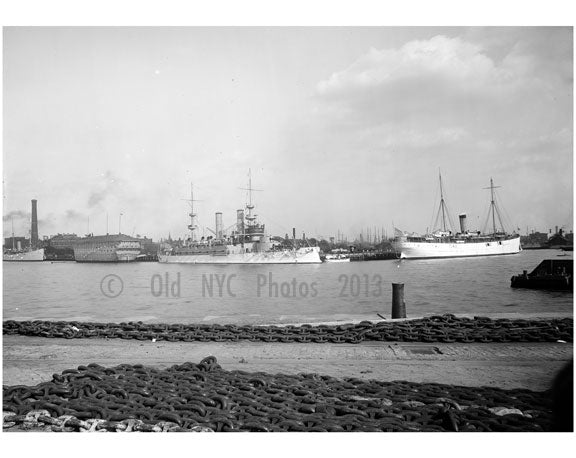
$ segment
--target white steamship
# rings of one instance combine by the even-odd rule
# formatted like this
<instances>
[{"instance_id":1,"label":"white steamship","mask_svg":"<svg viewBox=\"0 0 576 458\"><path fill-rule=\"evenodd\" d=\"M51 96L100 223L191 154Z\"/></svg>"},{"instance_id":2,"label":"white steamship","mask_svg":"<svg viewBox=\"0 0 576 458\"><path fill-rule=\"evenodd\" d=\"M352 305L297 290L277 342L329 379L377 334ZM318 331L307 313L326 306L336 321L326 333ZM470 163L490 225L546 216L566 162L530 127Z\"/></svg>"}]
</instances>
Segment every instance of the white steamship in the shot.
<instances>
[{"instance_id":1,"label":"white steamship","mask_svg":"<svg viewBox=\"0 0 576 458\"><path fill-rule=\"evenodd\" d=\"M448 228L446 221L450 219L443 195L442 180L440 176L440 206L437 214L435 226L437 226L440 215L442 220L442 228L430 234L420 235L405 233L395 228L395 238L393 244L396 251L401 259L438 258L485 256L515 254L521 251L520 240L520 235L515 233L509 234L504 231L500 212L495 201L493 180L490 179L491 201L488 217L492 224L492 233L469 232L466 226L466 214L460 214L460 232L454 234ZM500 223L501 230L497 231L496 220Z\"/></svg>"}]
</instances>

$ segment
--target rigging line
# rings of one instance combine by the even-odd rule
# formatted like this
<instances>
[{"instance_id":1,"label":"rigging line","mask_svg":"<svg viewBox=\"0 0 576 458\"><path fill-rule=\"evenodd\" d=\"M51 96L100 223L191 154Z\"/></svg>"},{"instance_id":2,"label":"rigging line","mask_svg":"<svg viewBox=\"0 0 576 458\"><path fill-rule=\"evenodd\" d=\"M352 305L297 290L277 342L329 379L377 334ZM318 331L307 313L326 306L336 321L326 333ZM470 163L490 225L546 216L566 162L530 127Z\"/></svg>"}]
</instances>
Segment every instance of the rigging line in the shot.
<instances>
[{"instance_id":1,"label":"rigging line","mask_svg":"<svg viewBox=\"0 0 576 458\"><path fill-rule=\"evenodd\" d=\"M493 229L494 233L496 233L498 228L505 232L505 227L503 219L500 211L499 198L494 188L492 190L492 194L490 206L490 211L492 215L492 219ZM496 218L498 221L499 227L496 226Z\"/></svg>"},{"instance_id":2,"label":"rigging line","mask_svg":"<svg viewBox=\"0 0 576 458\"><path fill-rule=\"evenodd\" d=\"M435 192L432 210L432 212L430 220L430 231L433 232L434 232L436 223L435 221L433 226L432 223L434 219L434 217L436 206L439 190L439 189L435 187Z\"/></svg>"},{"instance_id":3,"label":"rigging line","mask_svg":"<svg viewBox=\"0 0 576 458\"><path fill-rule=\"evenodd\" d=\"M458 232L456 231L455 230L455 226L451 216L451 212L446 202L444 202L445 210L446 210L446 214L450 228L451 231L454 232Z\"/></svg>"},{"instance_id":4,"label":"rigging line","mask_svg":"<svg viewBox=\"0 0 576 458\"><path fill-rule=\"evenodd\" d=\"M288 233L290 232L290 229L279 223L273 218L271 218L269 213L264 213L260 212L260 214L263 218L262 217L263 220L272 222L272 223Z\"/></svg>"},{"instance_id":5,"label":"rigging line","mask_svg":"<svg viewBox=\"0 0 576 458\"><path fill-rule=\"evenodd\" d=\"M506 223L507 222L510 226L509 227L513 229L513 231L514 233L516 229L515 228L512 220L507 211L505 206L501 204L500 206L504 212L505 215L507 219ZM501 202L502 199L501 198L498 192L496 193L497 199L497 200ZM503 227L504 233L505 231Z\"/></svg>"},{"instance_id":6,"label":"rigging line","mask_svg":"<svg viewBox=\"0 0 576 458\"><path fill-rule=\"evenodd\" d=\"M492 205L492 203L489 203L487 209L486 213L486 217L484 225L482 229L482 233L487 234L488 227L491 223Z\"/></svg>"},{"instance_id":7,"label":"rigging line","mask_svg":"<svg viewBox=\"0 0 576 458\"><path fill-rule=\"evenodd\" d=\"M482 227L482 233L485 234L486 232L487 225L489 220L491 205L490 203L488 206L487 215L484 219L484 223ZM485 212L482 213L485 214Z\"/></svg>"},{"instance_id":8,"label":"rigging line","mask_svg":"<svg viewBox=\"0 0 576 458\"><path fill-rule=\"evenodd\" d=\"M497 218L500 225L500 229L504 232L505 232L504 224L502 216L500 212L500 207L499 207L496 195L495 194L494 201L494 210Z\"/></svg>"}]
</instances>

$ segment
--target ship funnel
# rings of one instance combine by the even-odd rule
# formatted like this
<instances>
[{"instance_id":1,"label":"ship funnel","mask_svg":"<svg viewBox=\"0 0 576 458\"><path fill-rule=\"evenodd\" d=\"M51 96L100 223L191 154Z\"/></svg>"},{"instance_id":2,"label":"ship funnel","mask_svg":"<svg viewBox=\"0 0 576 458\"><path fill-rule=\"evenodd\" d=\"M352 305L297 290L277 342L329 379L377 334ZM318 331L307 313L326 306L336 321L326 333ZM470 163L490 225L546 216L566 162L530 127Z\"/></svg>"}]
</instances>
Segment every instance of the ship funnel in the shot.
<instances>
[{"instance_id":1,"label":"ship funnel","mask_svg":"<svg viewBox=\"0 0 576 458\"><path fill-rule=\"evenodd\" d=\"M223 237L223 232L222 213L220 212L216 212L215 215L215 225L216 239L222 239Z\"/></svg>"},{"instance_id":2,"label":"ship funnel","mask_svg":"<svg viewBox=\"0 0 576 458\"><path fill-rule=\"evenodd\" d=\"M37 200L34 199L31 201L32 205L31 228L31 248L33 249L37 248L39 239L38 232L37 208Z\"/></svg>"},{"instance_id":3,"label":"ship funnel","mask_svg":"<svg viewBox=\"0 0 576 458\"><path fill-rule=\"evenodd\" d=\"M240 234L244 233L244 211L243 209L239 209L238 211L237 209L237 232Z\"/></svg>"},{"instance_id":4,"label":"ship funnel","mask_svg":"<svg viewBox=\"0 0 576 458\"><path fill-rule=\"evenodd\" d=\"M465 234L467 230L466 225L466 214L464 213L460 214L459 213L460 229L461 233Z\"/></svg>"}]
</instances>

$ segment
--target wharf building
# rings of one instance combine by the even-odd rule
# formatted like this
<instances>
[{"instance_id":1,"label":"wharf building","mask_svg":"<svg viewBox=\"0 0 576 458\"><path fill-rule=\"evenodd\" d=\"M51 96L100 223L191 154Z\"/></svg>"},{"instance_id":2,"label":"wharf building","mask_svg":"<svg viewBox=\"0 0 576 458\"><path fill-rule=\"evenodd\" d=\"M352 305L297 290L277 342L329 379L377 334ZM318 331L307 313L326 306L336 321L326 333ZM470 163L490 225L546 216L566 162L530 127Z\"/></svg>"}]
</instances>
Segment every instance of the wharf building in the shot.
<instances>
[{"instance_id":1,"label":"wharf building","mask_svg":"<svg viewBox=\"0 0 576 458\"><path fill-rule=\"evenodd\" d=\"M124 234L116 234L112 235L90 236L78 240L74 244L73 249L76 262L128 262L135 261L141 253L142 249L141 240Z\"/></svg>"},{"instance_id":2,"label":"wharf building","mask_svg":"<svg viewBox=\"0 0 576 458\"><path fill-rule=\"evenodd\" d=\"M44 241L45 256L46 260L56 261L61 260L74 260L74 245L80 238L75 234L69 234L65 233L63 234L58 234L49 238Z\"/></svg>"},{"instance_id":3,"label":"wharf building","mask_svg":"<svg viewBox=\"0 0 576 458\"><path fill-rule=\"evenodd\" d=\"M19 251L29 249L31 245L29 239L25 237L19 237L6 237L4 240L4 250L10 250L13 248Z\"/></svg>"}]
</instances>

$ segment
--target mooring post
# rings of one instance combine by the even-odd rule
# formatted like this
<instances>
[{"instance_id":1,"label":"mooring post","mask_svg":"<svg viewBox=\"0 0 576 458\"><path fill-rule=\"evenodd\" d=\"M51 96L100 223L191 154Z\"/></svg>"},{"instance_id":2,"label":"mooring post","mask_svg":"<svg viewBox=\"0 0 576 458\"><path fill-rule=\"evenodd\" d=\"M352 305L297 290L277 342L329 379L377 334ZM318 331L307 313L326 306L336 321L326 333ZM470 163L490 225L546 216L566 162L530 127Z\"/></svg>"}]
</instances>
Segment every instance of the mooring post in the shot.
<instances>
[{"instance_id":1,"label":"mooring post","mask_svg":"<svg viewBox=\"0 0 576 458\"><path fill-rule=\"evenodd\" d=\"M406 311L404 297L404 283L392 283L392 319L399 318L406 318Z\"/></svg>"}]
</instances>

